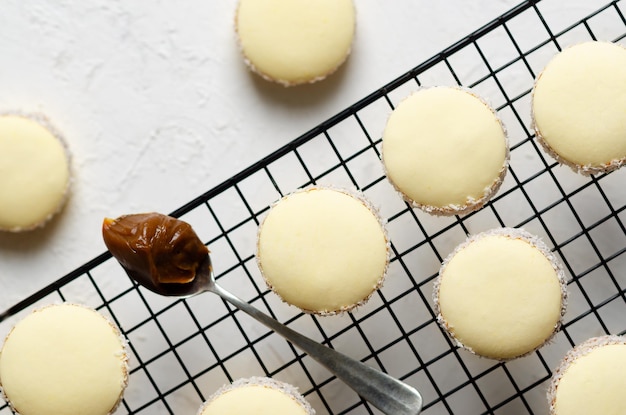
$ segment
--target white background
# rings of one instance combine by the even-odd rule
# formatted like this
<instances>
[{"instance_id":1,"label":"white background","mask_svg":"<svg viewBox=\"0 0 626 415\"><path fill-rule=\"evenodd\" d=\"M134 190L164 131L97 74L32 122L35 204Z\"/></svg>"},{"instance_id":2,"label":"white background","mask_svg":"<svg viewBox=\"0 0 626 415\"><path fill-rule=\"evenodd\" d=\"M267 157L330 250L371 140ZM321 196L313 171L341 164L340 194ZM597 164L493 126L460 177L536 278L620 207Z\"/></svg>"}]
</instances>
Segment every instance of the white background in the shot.
<instances>
[{"instance_id":1,"label":"white background","mask_svg":"<svg viewBox=\"0 0 626 415\"><path fill-rule=\"evenodd\" d=\"M41 112L63 133L72 153L73 184L70 197L63 211L44 228L21 234L0 233L0 312L105 251L100 232L103 217L143 211L171 212L319 124L516 5L520 0L387 0L356 0L357 29L351 57L339 71L321 83L288 89L266 82L248 71L238 51L234 29L235 0L133 1L109 0L3 0L0 4L0 111ZM603 6L608 0L542 0L538 6L554 33ZM571 201L587 224L608 213L597 192L579 192ZM146 325L131 333L131 342L144 358L163 349L163 336ZM523 18L507 26L524 51L547 38L539 23L529 28ZM518 53L499 35L480 40L489 62L505 63ZM586 269L599 259L582 238L563 247L575 269ZM623 231L600 226L589 231L602 252L612 252L624 244ZM532 83L526 67L520 64L498 75L509 91L527 91ZM178 381L179 363L160 359L150 368L162 391ZM145 317L145 306L125 299L111 305L125 328ZM536 171L538 154L521 147L511 155L516 174L526 177ZM200 403L196 393L182 388L167 397L178 413L195 413ZM579 228L570 216L556 217L561 210L546 212L551 230L561 241ZM132 403L149 401L152 388L138 370L124 396ZM232 377L258 375L258 363L244 352L227 363ZM612 174L601 183L609 198L617 198L615 206L624 206L623 178L626 168ZM617 287L599 271L584 288L592 298L607 298ZM130 284L114 261L94 274L100 289L109 284ZM568 335L579 341L603 332L594 318L585 318L568 328ZM174 312L158 316L172 339L186 336L185 316ZM197 317L226 310L219 297L210 295L189 303ZM460 374L453 358L433 366L438 384L452 386ZM209 334L218 351L240 348L229 324ZM525 187L542 206L554 200L554 186L538 178ZM360 325L373 341L391 336L394 327L375 317ZM487 376L478 383L488 397L511 394L509 381ZM541 354L553 368L571 344L560 334ZM534 379L545 370L529 358L507 366L522 379ZM401 219L393 222L392 239L396 247L415 245L415 236ZM270 364L283 365L283 356L293 354L276 335L265 346ZM513 193L498 209L508 217L528 218L527 206ZM577 188L590 180L563 167L551 170L567 188ZM415 335L420 354L435 355L443 345L434 332L432 336ZM613 309L614 301L598 311L610 327L622 329L622 307ZM339 408L352 399L344 384L333 384L324 393ZM209 394L227 381L222 375L211 372L194 381ZM589 306L573 283L567 315L574 317ZM333 344L359 358L361 336L338 338ZM439 265L437 258L425 257L411 268L414 275L431 275ZM524 394L537 413L547 410L543 386ZM556 50L552 44L527 59L537 73ZM384 118L372 110L364 121L372 135L382 133ZM460 229L440 242L439 252L448 252L466 236ZM89 299L88 284L77 284L64 290L74 300ZM459 402L465 413L483 412L482 403L465 395ZM597 36L614 36L610 24L601 18L591 23ZM582 26L558 41L563 45L590 37ZM242 319L245 333L259 336L266 329L251 319ZM305 390L310 387L305 377L289 372L279 374ZM273 296L266 296L280 317L294 312ZM474 80L486 70L471 59L463 67ZM385 363L392 369L406 366L405 356L389 348L394 357ZM319 336L318 328L300 320L291 325L308 335ZM423 225L439 228L445 222L417 212ZM472 369L488 367L492 361L465 356ZM324 320L327 330L343 326L349 317ZM414 319L415 303L405 296L406 319ZM514 119L510 132L516 140L527 138ZM315 380L327 375L318 364L307 368ZM480 89L481 96L502 101L500 92ZM227 260L213 244L214 261L224 267ZM204 351L200 346L184 352L180 354L191 359ZM10 329L11 318L0 325L0 338ZM413 379L432 398L432 385L421 383ZM544 232L539 224L529 223L529 231ZM232 291L246 298L247 285ZM407 90L401 87L391 94L395 100ZM483 223L465 222L470 232ZM152 296L151 305L167 302L160 297ZM428 413L449 413L435 405ZM397 288L391 280L385 286L392 294ZM206 364L207 356L201 357L196 369ZM312 402L324 414L320 401ZM503 187L513 181L509 173ZM131 368L138 363L131 355ZM425 82L445 82L438 78Z\"/></svg>"}]
</instances>

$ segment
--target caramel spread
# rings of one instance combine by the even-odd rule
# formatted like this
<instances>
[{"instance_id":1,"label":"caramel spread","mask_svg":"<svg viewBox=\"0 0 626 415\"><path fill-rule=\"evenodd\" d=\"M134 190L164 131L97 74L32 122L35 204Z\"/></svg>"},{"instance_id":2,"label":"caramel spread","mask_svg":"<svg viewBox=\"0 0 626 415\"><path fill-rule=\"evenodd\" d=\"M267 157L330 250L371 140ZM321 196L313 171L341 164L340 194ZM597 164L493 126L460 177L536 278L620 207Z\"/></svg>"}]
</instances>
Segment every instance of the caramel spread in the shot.
<instances>
[{"instance_id":1,"label":"caramel spread","mask_svg":"<svg viewBox=\"0 0 626 415\"><path fill-rule=\"evenodd\" d=\"M164 215L156 213L124 215L116 219L104 218L103 227L103 239L110 252L121 264L128 271L136 278L140 280L151 280L153 284L172 283L188 283L194 280L198 266L205 260L209 251L189 224L180 220Z\"/></svg>"}]
</instances>

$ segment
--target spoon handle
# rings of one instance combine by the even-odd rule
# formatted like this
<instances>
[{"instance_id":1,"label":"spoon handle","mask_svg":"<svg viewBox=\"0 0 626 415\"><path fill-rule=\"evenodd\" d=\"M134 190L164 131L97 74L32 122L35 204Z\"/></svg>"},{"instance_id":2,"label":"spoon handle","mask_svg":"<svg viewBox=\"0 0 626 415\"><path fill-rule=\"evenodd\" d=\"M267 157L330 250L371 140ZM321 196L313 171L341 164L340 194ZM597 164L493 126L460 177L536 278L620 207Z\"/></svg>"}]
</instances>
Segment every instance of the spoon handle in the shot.
<instances>
[{"instance_id":1,"label":"spoon handle","mask_svg":"<svg viewBox=\"0 0 626 415\"><path fill-rule=\"evenodd\" d=\"M302 350L349 386L363 398L387 415L416 415L421 412L422 404L422 398L418 391L412 387L386 374L319 343L289 328L214 283L210 290L271 329Z\"/></svg>"}]
</instances>

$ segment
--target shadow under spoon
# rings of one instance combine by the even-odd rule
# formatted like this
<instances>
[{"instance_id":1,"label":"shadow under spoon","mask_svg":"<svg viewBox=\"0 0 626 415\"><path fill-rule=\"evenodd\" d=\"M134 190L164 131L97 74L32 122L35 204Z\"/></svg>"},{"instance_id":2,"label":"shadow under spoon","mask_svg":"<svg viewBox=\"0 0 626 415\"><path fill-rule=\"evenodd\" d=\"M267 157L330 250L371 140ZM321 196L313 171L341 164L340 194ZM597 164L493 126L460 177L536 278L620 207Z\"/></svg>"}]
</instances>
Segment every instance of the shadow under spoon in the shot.
<instances>
[{"instance_id":1,"label":"shadow under spoon","mask_svg":"<svg viewBox=\"0 0 626 415\"><path fill-rule=\"evenodd\" d=\"M201 263L192 282L183 284L155 284L152 280L124 267L126 273L139 284L160 295L176 297L189 297L207 291L214 293L274 331L302 350L350 387L364 399L387 415L416 415L421 412L422 404L422 397L415 388L365 364L321 344L291 329L222 288L216 283L210 258L208 254L206 259Z\"/></svg>"}]
</instances>

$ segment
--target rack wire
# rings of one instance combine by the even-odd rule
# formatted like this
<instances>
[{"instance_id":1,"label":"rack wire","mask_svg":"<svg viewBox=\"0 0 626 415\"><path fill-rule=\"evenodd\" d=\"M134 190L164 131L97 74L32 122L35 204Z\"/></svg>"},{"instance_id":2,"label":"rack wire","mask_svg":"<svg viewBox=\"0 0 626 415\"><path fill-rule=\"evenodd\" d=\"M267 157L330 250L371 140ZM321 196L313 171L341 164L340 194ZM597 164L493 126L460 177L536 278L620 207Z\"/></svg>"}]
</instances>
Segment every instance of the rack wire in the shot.
<instances>
[{"instance_id":1,"label":"rack wire","mask_svg":"<svg viewBox=\"0 0 626 415\"><path fill-rule=\"evenodd\" d=\"M625 169L587 178L557 164L537 146L530 128L529 110L532 81L553 55L567 45L591 39L626 42L625 1L613 1L582 17L566 11L572 22L566 26L554 23L565 6L538 0L523 3L238 174L171 213L191 223L201 238L209 244L220 284L292 328L382 370L418 388L424 397L424 414L545 414L548 404L545 395L551 373L568 349L594 335L626 333L626 227ZM5 330L35 307L57 301L80 301L101 311L119 325L130 343L130 380L124 399L116 414L171 414L194 413L203 401L223 384L241 377L264 375L295 384L320 414L374 414L379 412L296 348L210 293L183 300L160 297L132 284L109 253L102 254L1 314L0 328ZM469 234L500 226L522 227L544 239L562 261L568 276L569 306L562 329L551 343L527 357L503 363L477 357L455 346L436 323L431 296L433 283L442 259ZM273 202L293 190L314 183L361 189L386 219L393 253L386 285L362 308L345 315L321 318L302 313L281 302L265 287L254 258L257 227ZM508 130L511 147L511 166L501 190L482 210L460 217L443 218L430 216L405 204L385 179L380 162L380 136L389 113L402 98L423 85L456 84L471 88L494 105ZM0 415L13 413L5 402L0 407Z\"/></svg>"}]
</instances>

